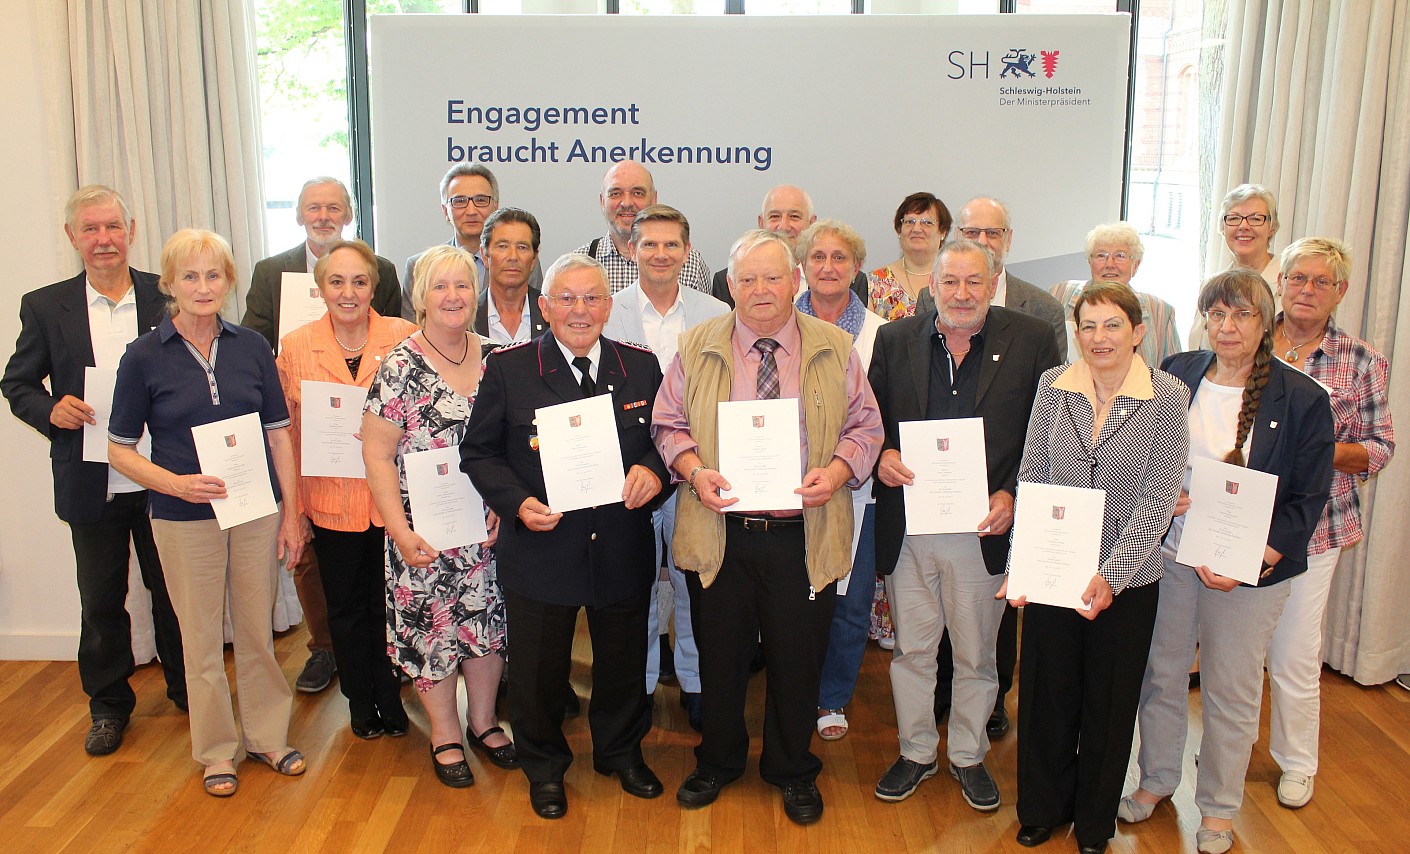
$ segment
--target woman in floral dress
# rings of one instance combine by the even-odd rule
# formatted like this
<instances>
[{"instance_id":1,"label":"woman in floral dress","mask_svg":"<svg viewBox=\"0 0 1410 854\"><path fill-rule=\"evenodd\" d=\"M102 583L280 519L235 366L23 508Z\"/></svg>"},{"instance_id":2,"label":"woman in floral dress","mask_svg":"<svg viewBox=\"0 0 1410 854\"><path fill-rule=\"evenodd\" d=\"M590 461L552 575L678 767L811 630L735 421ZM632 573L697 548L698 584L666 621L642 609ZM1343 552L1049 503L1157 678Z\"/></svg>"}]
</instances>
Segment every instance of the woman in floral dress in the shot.
<instances>
[{"instance_id":1,"label":"woman in floral dress","mask_svg":"<svg viewBox=\"0 0 1410 854\"><path fill-rule=\"evenodd\" d=\"M460 738L456 672L463 673L469 703L467 741L500 768L518 767L514 746L496 721L495 699L506 656L506 616L492 549L499 520L490 513L488 542L438 552L412 530L403 457L412 452L459 446L483 369L483 357L494 345L471 330L477 307L476 270L472 256L455 246L437 246L420 256L413 275L412 300L421 329L389 352L369 390L362 427L368 484L386 527L388 656L414 680L430 722L433 766L441 783L458 788L474 782Z\"/></svg>"}]
</instances>

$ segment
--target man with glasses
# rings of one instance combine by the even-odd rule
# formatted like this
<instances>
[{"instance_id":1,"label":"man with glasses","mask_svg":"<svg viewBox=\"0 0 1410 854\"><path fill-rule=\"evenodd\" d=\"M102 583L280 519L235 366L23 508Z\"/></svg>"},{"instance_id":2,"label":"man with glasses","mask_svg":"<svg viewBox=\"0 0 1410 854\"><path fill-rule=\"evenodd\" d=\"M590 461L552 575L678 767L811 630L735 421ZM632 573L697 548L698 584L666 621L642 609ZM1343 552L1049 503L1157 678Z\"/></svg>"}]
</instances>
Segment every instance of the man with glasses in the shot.
<instances>
[{"instance_id":1,"label":"man with glasses","mask_svg":"<svg viewBox=\"0 0 1410 854\"><path fill-rule=\"evenodd\" d=\"M579 247L573 251L594 258L606 269L609 278L611 293L615 294L631 285L638 277L638 267L631 250L631 228L638 212L657 203L657 194L651 174L639 162L627 160L613 165L604 176L599 198L602 214L608 225L608 233ZM707 294L711 292L711 272L696 249L690 248L680 275L680 284Z\"/></svg>"},{"instance_id":2,"label":"man with glasses","mask_svg":"<svg viewBox=\"0 0 1410 854\"><path fill-rule=\"evenodd\" d=\"M577 615L585 607L592 646L592 705L589 716L595 770L602 775L617 775L623 791L637 798L659 797L663 786L644 761L640 743L652 726L645 689L648 608L654 605L655 551L651 516L669 474L650 440L650 413L662 376L655 357L644 348L612 341L600 335L613 306L602 265L582 254L568 254L549 267L539 306L550 329L532 341L490 354L461 446L461 466L501 521L496 552L514 650L509 673L509 712L518 758L528 779L531 807L543 819L558 819L568 811L563 778L574 757L562 732L564 685L568 682ZM562 513L550 508L540 451L540 408L597 396L608 397L625 477L620 501Z\"/></svg>"},{"instance_id":3,"label":"man with glasses","mask_svg":"<svg viewBox=\"0 0 1410 854\"><path fill-rule=\"evenodd\" d=\"M953 676L953 692L945 685L947 703L953 695L946 744L949 773L959 781L966 802L976 810L991 811L1000 805L999 789L984 765L996 713L1003 708L996 645L1007 604L994 598L1003 583L1018 475L1028 420L1042 372L1060 363L1058 347L1041 320L990 303L998 263L985 245L961 237L940 248L933 285L938 305L882 326L877 334L869 376L887 431L876 474L876 571L885 576L898 641L890 669L901 754L877 784L874 795L885 801L902 801L937 770L939 739L934 705L937 655ZM900 422L983 418L989 500L986 518L973 520L975 533L907 535L905 486L914 484L914 472L905 465L899 434ZM941 635L948 628L951 644L942 655Z\"/></svg>"},{"instance_id":4,"label":"man with glasses","mask_svg":"<svg viewBox=\"0 0 1410 854\"><path fill-rule=\"evenodd\" d=\"M312 273L315 265L331 245L342 239L344 230L353 221L354 212L348 188L338 179L324 176L310 179L300 191L295 220L306 229L306 240L288 251L256 262L241 324L260 333L277 352L278 346L282 277L284 273ZM297 690L304 693L317 693L328 687L337 672L328 624L326 601L315 550L308 547L292 569L296 591L309 633L308 647L310 654L296 681ZM404 301L394 264L387 259L377 255L377 283L372 300L372 309L382 316L395 317L411 306L409 296Z\"/></svg>"},{"instance_id":5,"label":"man with glasses","mask_svg":"<svg viewBox=\"0 0 1410 854\"><path fill-rule=\"evenodd\" d=\"M485 223L499 208L500 199L499 184L493 173L481 164L457 163L449 169L440 182L441 209L446 219L454 227L454 234L445 244L463 248L475 257L478 289L483 298L489 278L485 260L482 254L482 234ZM423 253L418 252L408 258L405 268L401 312L403 317L415 323L414 310L411 304L411 290L415 265ZM539 291L543 281L543 271L536 257L527 281L528 287Z\"/></svg>"},{"instance_id":6,"label":"man with glasses","mask_svg":"<svg viewBox=\"0 0 1410 854\"><path fill-rule=\"evenodd\" d=\"M989 304L1015 310L1046 322L1053 330L1059 353L1066 353L1067 332L1063 309L1055 298L1030 283L1008 273L1004 262L1014 239L1010 211L1001 200L988 197L976 197L965 204L959 212L955 230L963 237L986 247L994 255L996 275ZM997 638L997 661L999 689L987 727L989 738L1000 738L1010 730L1010 724L1005 704L1006 697L1012 687L1017 657L1017 609L1006 606ZM950 708L953 656L948 631L942 639L938 660L935 708L937 720L943 717ZM934 309L934 299L927 288L918 301L917 314Z\"/></svg>"}]
</instances>

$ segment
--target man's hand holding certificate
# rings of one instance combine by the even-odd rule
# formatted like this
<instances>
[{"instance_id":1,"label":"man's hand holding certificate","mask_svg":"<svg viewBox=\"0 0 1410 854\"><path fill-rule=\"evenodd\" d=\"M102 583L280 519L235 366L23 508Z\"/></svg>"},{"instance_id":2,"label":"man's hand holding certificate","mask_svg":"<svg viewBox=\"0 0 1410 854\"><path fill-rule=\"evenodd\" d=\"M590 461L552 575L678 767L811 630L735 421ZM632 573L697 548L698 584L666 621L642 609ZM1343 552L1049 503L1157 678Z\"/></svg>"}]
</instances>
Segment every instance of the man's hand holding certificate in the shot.
<instances>
[{"instance_id":1,"label":"man's hand holding certificate","mask_svg":"<svg viewBox=\"0 0 1410 854\"><path fill-rule=\"evenodd\" d=\"M277 512L267 461L264 431L256 413L248 413L237 417L192 427L192 434L202 474L218 478L224 482L226 497L209 500L220 528L224 530Z\"/></svg>"},{"instance_id":2,"label":"man's hand holding certificate","mask_svg":"<svg viewBox=\"0 0 1410 854\"><path fill-rule=\"evenodd\" d=\"M621 445L610 394L601 394L592 397L536 409L535 416L548 505L555 514L623 501L623 490L627 480L623 469Z\"/></svg>"},{"instance_id":3,"label":"man's hand holding certificate","mask_svg":"<svg viewBox=\"0 0 1410 854\"><path fill-rule=\"evenodd\" d=\"M988 493L987 462L982 418L902 422L898 423L901 451L905 464L913 473L912 483L903 485L906 513L906 535L975 532L990 512Z\"/></svg>"},{"instance_id":4,"label":"man's hand holding certificate","mask_svg":"<svg viewBox=\"0 0 1410 854\"><path fill-rule=\"evenodd\" d=\"M804 497L797 492L802 477L800 452L801 444L797 398L778 399L723 401L718 403L718 423L719 471L733 489L720 491L721 499L738 498L738 502L728 507L731 512L802 510Z\"/></svg>"},{"instance_id":5,"label":"man's hand holding certificate","mask_svg":"<svg viewBox=\"0 0 1410 854\"><path fill-rule=\"evenodd\" d=\"M301 384L301 437L300 450L302 475L354 478L366 478L361 441L358 436L367 390L356 386L305 380Z\"/></svg>"},{"instance_id":6,"label":"man's hand holding certificate","mask_svg":"<svg viewBox=\"0 0 1410 854\"><path fill-rule=\"evenodd\" d=\"M1016 502L1007 596L1011 600L1026 598L1028 602L1085 610L1092 604L1083 598L1099 567L1105 491L1038 483L1020 482Z\"/></svg>"},{"instance_id":7,"label":"man's hand holding certificate","mask_svg":"<svg viewBox=\"0 0 1410 854\"><path fill-rule=\"evenodd\" d=\"M1214 573L1248 584L1257 585L1268 539L1277 487L1278 476L1202 457L1191 455L1190 505L1184 516L1183 528L1176 560L1189 566L1206 566Z\"/></svg>"}]
</instances>

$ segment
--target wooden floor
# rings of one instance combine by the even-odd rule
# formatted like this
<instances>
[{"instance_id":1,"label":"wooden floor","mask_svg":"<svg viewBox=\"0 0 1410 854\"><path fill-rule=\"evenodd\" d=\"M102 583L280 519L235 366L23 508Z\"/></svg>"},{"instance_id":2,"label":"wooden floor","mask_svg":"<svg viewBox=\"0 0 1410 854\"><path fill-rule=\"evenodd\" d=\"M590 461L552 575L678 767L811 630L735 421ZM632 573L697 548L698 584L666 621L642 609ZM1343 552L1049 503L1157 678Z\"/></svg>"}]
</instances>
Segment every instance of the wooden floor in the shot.
<instances>
[{"instance_id":1,"label":"wooden floor","mask_svg":"<svg viewBox=\"0 0 1410 854\"><path fill-rule=\"evenodd\" d=\"M290 739L308 756L310 771L302 778L286 779L253 762L241 762L239 794L223 801L203 794L189 748L185 716L165 700L159 668L146 665L134 679L139 701L122 749L110 758L88 758L81 749L89 718L73 662L0 662L0 850L18 852L73 851L299 851L556 852L719 851L779 852L1024 851L1015 842L1015 733L996 743L987 763L999 783L1005 804L994 814L979 814L964 804L956 783L942 772L904 803L890 804L874 799L871 789L898 753L887 671L888 652L869 644L845 740L814 745L827 766L819 782L827 804L824 819L810 828L797 828L784 817L776 791L757 779L757 736L748 773L708 808L686 812L675 803L673 791L692 766L696 734L686 726L674 686L658 688L654 727L645 744L646 759L666 784L666 795L651 802L624 796L615 780L593 774L585 716L567 722L566 729L578 759L568 773L569 812L565 820L543 822L529 810L524 776L472 759L477 783L459 791L440 786L429 769L425 717L408 686L404 697L414 725L409 737L361 742L347 728L346 703L334 687L318 695L297 695ZM1401 851L1410 835L1410 693L1395 686L1366 688L1324 671L1322 766L1313 803L1298 812L1280 808L1273 793L1279 771L1266 751L1266 722L1250 768L1236 851L1290 852ZM1191 852L1198 815L1192 803L1192 760L1186 755L1186 784L1142 826L1120 826L1113 852ZM276 648L291 683L305 659L304 634L299 629L277 639ZM585 631L580 625L574 679L580 695L590 696ZM764 673L751 688L751 731L758 733ZM1072 851L1071 839L1054 839L1040 850Z\"/></svg>"}]
</instances>

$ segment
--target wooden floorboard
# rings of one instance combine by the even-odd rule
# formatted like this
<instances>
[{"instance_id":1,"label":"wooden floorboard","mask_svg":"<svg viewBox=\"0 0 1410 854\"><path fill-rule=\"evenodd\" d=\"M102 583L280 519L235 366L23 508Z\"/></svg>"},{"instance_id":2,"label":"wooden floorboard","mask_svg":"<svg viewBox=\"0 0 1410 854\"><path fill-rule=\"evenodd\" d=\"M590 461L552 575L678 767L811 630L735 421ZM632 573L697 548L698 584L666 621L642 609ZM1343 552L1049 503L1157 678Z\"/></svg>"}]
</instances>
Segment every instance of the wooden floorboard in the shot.
<instances>
[{"instance_id":1,"label":"wooden floorboard","mask_svg":"<svg viewBox=\"0 0 1410 854\"><path fill-rule=\"evenodd\" d=\"M851 732L840 742L813 742L826 767L819 783L827 803L824 821L807 829L793 826L783 814L777 793L756 776L765 673L751 683L749 725L754 734L749 771L711 807L686 812L673 801L674 789L692 767L696 734L687 727L675 687L658 688L654 727L644 745L647 760L666 784L667 795L650 802L622 794L616 781L593 773L586 715L567 722L565 729L577 760L568 773L569 815L558 822L542 822L528 809L526 780L518 772L502 772L471 754L477 783L466 790L441 787L430 770L425 718L408 686L404 697L414 725L409 737L360 742L347 729L346 703L336 689L296 697L290 739L308 756L310 772L288 780L251 761L241 763L238 795L220 800L204 794L190 753L185 716L166 701L160 668L145 665L133 679L140 699L122 749L112 757L90 758L81 749L89 718L73 662L0 662L0 850L23 852L339 851L478 852L782 852L1016 852L1015 777L1015 733L995 743L987 763L999 783L1005 804L994 814L979 814L964 804L955 782L942 772L899 805L875 800L871 790L898 752L887 670L889 654L869 644L849 717ZM1236 823L1240 852L1406 851L1410 820L1410 694L1394 685L1368 688L1324 670L1322 765L1313 802L1298 812L1279 807L1274 790L1279 771L1267 752L1267 708L1249 770L1244 807ZM1199 692L1194 691L1185 781L1174 798L1141 826L1121 826L1111 846L1114 853L1194 851L1193 756L1199 737ZM291 683L304 662L306 635L300 629L277 638L276 651ZM590 699L589 649L580 625L573 675L579 694ZM1072 851L1071 839L1054 839L1038 851Z\"/></svg>"}]
</instances>

